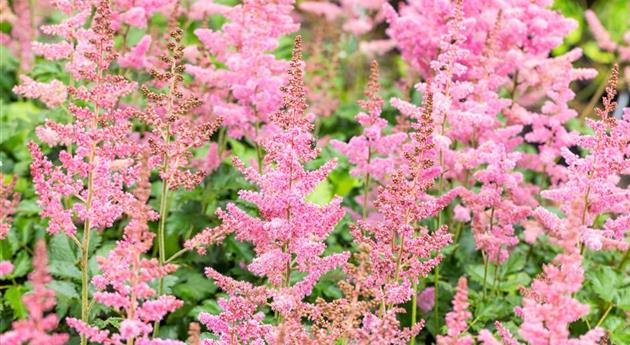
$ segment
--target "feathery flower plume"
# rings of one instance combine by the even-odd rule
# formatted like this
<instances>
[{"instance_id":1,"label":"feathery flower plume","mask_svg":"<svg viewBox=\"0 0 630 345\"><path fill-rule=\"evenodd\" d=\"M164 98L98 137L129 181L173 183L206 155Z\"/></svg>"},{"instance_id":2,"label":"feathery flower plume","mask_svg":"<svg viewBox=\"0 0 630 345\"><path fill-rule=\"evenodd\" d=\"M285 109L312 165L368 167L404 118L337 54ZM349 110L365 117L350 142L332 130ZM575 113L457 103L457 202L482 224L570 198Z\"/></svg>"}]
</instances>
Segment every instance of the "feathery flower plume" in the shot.
<instances>
[{"instance_id":1,"label":"feathery flower plume","mask_svg":"<svg viewBox=\"0 0 630 345\"><path fill-rule=\"evenodd\" d=\"M277 48L279 37L297 31L299 25L293 21L292 15L294 0L246 0L241 4L231 7L221 6L218 12L229 20L219 31L204 28L196 29L195 33L209 54L203 54L197 62L186 65L186 71L196 79L198 86L197 94L203 99L203 113L217 115L224 118L228 135L234 138L246 137L255 142L262 140L265 125L269 123L269 117L282 106L281 86L286 82L285 72L288 66L286 61L276 59L270 52Z\"/></svg>"},{"instance_id":2,"label":"feathery flower plume","mask_svg":"<svg viewBox=\"0 0 630 345\"><path fill-rule=\"evenodd\" d=\"M565 253L560 255L554 259L554 263L543 267L543 275L533 281L530 289L523 289L523 306L515 309L516 314L524 320L519 329L520 336L533 345L569 344L574 342L584 345L597 345L605 332L601 327L595 327L577 339L570 337L569 325L588 314L588 305L581 303L571 296L581 288L583 280L583 270L581 266L582 258L578 253Z\"/></svg>"},{"instance_id":3,"label":"feathery flower plume","mask_svg":"<svg viewBox=\"0 0 630 345\"><path fill-rule=\"evenodd\" d=\"M588 155L581 157L564 148L562 152L568 167L567 180L556 187L544 191L540 194L545 198L558 203L566 218L561 219L545 210L539 208L536 212L537 218L550 233L550 237L561 245L567 253L583 247L594 250L615 248L625 250L629 244L623 240L628 228L623 225L628 223L628 210L630 206L630 191L619 186L620 175L630 172L630 159L627 155L627 148L630 144L630 138L627 134L630 128L630 110L626 109L621 120L611 116L616 104L613 100L616 94L618 68L615 64L606 90L607 94L603 99L603 109L596 109L599 120L587 119L587 123L594 130L594 134L579 137L578 144L589 151ZM601 215L612 215L599 230L595 225L595 219Z\"/></svg>"},{"instance_id":4,"label":"feathery flower plume","mask_svg":"<svg viewBox=\"0 0 630 345\"><path fill-rule=\"evenodd\" d=\"M269 286L264 288L235 288L237 283L220 283L230 281L211 269L206 270L209 276L222 285L226 285L230 299L223 302L225 309L219 317L226 326L242 318L243 314L233 315L228 312L235 303L242 304L247 302L250 307L239 309L253 317L261 303L271 297L270 306L284 322L269 331L260 323L255 337L260 338L267 332L265 339L273 343L280 343L284 333L296 337L297 333L290 333L288 329L305 331L299 325L308 304L302 300L311 293L314 286L323 273L345 265L348 256L347 252L322 256L326 247L324 241L344 214L338 197L328 204L320 206L307 201L306 197L334 169L335 161L331 161L316 170L307 171L303 164L317 157L317 150L313 148L312 124L313 114L305 114L307 107L305 95L300 35L295 39L295 46L289 72L289 79L284 89L283 107L270 118L281 130L262 143L267 153L263 162L262 173L251 167L245 167L240 160L234 158L234 163L248 179L259 187L259 191L242 191L238 194L243 200L253 203L259 208L260 218L249 215L232 204L217 212L223 223L220 228L229 229L235 233L236 239L253 243L257 256L247 267L251 272L267 279ZM237 342L246 341L244 337L234 333L232 329L219 332L217 316L200 320L221 336L236 337ZM239 297L244 290L260 290L257 299ZM213 228L204 232L213 232Z\"/></svg>"},{"instance_id":5,"label":"feathery flower plume","mask_svg":"<svg viewBox=\"0 0 630 345\"><path fill-rule=\"evenodd\" d=\"M445 336L438 335L437 340L437 345L473 345L473 338L469 335L462 336L462 334L467 328L467 321L471 318L472 314L468 310L468 292L467 281L465 277L460 277L457 287L455 295L453 299L453 310L446 315L446 324L448 328L448 334Z\"/></svg>"},{"instance_id":6,"label":"feathery flower plume","mask_svg":"<svg viewBox=\"0 0 630 345\"><path fill-rule=\"evenodd\" d=\"M130 119L134 112L131 108L119 106L121 98L131 93L137 86L135 82L129 82L123 77L109 72L109 66L118 57L114 49L113 31L111 24L113 14L108 1L102 0L97 5L89 28L83 28L80 23L70 29L72 33L69 38L77 40L75 50L67 63L66 68L76 80L67 88L70 99L67 109L73 118L73 123L63 124L49 120L36 131L42 141L53 147L62 145L68 147L59 151L59 164L52 163L35 141L28 144L32 156L31 171L39 204L42 209L41 216L48 218L48 232L52 234L65 233L79 246L81 258L79 267L82 273L81 306L81 321L88 325L89 291L89 252L90 234L94 229L103 230L110 227L123 216L126 207L135 197L125 189L136 181L137 169L135 158L140 147L129 134L131 127ZM83 227L81 241L75 236L77 231L75 222L81 222ZM87 345L87 338L82 335L82 345ZM92 4L79 9L91 9Z\"/></svg>"},{"instance_id":7,"label":"feathery flower plume","mask_svg":"<svg viewBox=\"0 0 630 345\"><path fill-rule=\"evenodd\" d=\"M12 218L20 201L20 194L14 191L14 188L17 181L16 177L12 178L7 186L4 182L5 178L3 174L0 174L0 203L1 207L0 214L0 240L5 238L10 230L13 219Z\"/></svg>"},{"instance_id":8,"label":"feathery flower plume","mask_svg":"<svg viewBox=\"0 0 630 345\"><path fill-rule=\"evenodd\" d=\"M150 196L150 169L148 168L145 155L137 186L134 192L135 199L131 201L126 211L131 220L125 228L123 238L117 242L117 246L105 257L96 257L101 271L91 279L96 291L93 297L95 301L116 311L122 318L118 332L111 334L105 330L101 330L81 320L73 318L67 318L68 325L91 341L106 344L133 344L158 345L166 341L173 345L183 345L183 342L151 338L152 322L159 322L168 313L182 306L183 302L170 295L157 295L155 289L150 286L151 283L175 270L176 266L171 264L161 265L157 259L142 257L152 248L154 235L149 231L148 222L156 219L158 215L146 204Z\"/></svg>"},{"instance_id":9,"label":"feathery flower plume","mask_svg":"<svg viewBox=\"0 0 630 345\"><path fill-rule=\"evenodd\" d=\"M23 302L28 313L28 318L23 320L19 320L12 323L11 330L0 335L0 343L4 345L19 345L24 343L58 345L66 344L69 338L67 334L61 333L52 333L58 326L59 321L57 317L54 313L47 313L54 308L56 304L54 291L46 286L52 279L48 273L47 268L48 261L47 256L45 242L41 240L37 242L33 259L33 272L30 273L28 278L32 285L32 291L23 297Z\"/></svg>"},{"instance_id":10,"label":"feathery flower plume","mask_svg":"<svg viewBox=\"0 0 630 345\"><path fill-rule=\"evenodd\" d=\"M350 172L354 176L364 178L363 194L360 201L363 208L363 219L367 218L368 208L372 202L370 198L371 190L370 185L372 181L382 184L394 171L400 158L400 152L402 148L402 144L407 138L407 134L399 132L390 134L385 133L388 123L381 116L383 101L379 94L379 79L378 63L374 60L371 65L370 78L365 93L367 99L359 101L359 105L366 110L357 114L356 119L363 127L363 133L350 139L349 143L333 140L330 144L347 157L353 167Z\"/></svg>"}]
</instances>

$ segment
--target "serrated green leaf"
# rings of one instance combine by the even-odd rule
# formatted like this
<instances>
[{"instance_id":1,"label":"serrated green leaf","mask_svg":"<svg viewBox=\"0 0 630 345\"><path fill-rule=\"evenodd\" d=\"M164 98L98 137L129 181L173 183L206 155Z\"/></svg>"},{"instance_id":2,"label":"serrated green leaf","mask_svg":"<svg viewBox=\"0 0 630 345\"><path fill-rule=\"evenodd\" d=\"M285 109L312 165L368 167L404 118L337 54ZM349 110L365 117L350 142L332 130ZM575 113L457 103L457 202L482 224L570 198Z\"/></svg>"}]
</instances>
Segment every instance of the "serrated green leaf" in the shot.
<instances>
[{"instance_id":1,"label":"serrated green leaf","mask_svg":"<svg viewBox=\"0 0 630 345\"><path fill-rule=\"evenodd\" d=\"M588 274L588 280L594 291L601 299L607 302L612 302L616 291L615 287L617 284L617 276L614 270L609 267L601 267L595 271L590 271Z\"/></svg>"},{"instance_id":2,"label":"serrated green leaf","mask_svg":"<svg viewBox=\"0 0 630 345\"><path fill-rule=\"evenodd\" d=\"M48 287L54 290L57 296L69 299L75 299L79 300L80 296L77 290L73 284L65 281L55 280L48 284Z\"/></svg>"},{"instance_id":3,"label":"serrated green leaf","mask_svg":"<svg viewBox=\"0 0 630 345\"><path fill-rule=\"evenodd\" d=\"M66 236L62 235L52 236L49 245L49 260L54 261L63 262L67 264L76 265L78 259L77 258L75 250L76 245L70 242L71 240Z\"/></svg>"},{"instance_id":4,"label":"serrated green leaf","mask_svg":"<svg viewBox=\"0 0 630 345\"><path fill-rule=\"evenodd\" d=\"M25 292L25 288L22 286L14 286L7 289L5 293L4 297L13 311L15 316L18 318L25 318L27 315L27 311L25 306L23 303L22 298Z\"/></svg>"},{"instance_id":5,"label":"serrated green leaf","mask_svg":"<svg viewBox=\"0 0 630 345\"><path fill-rule=\"evenodd\" d=\"M17 278L25 276L29 272L31 268L31 258L26 251L20 251L17 256L13 263L13 268L12 272L7 276L10 278Z\"/></svg>"},{"instance_id":6,"label":"serrated green leaf","mask_svg":"<svg viewBox=\"0 0 630 345\"><path fill-rule=\"evenodd\" d=\"M48 270L53 276L63 278L69 278L79 280L81 279L81 271L74 264L70 264L65 261L54 260L49 261Z\"/></svg>"}]
</instances>

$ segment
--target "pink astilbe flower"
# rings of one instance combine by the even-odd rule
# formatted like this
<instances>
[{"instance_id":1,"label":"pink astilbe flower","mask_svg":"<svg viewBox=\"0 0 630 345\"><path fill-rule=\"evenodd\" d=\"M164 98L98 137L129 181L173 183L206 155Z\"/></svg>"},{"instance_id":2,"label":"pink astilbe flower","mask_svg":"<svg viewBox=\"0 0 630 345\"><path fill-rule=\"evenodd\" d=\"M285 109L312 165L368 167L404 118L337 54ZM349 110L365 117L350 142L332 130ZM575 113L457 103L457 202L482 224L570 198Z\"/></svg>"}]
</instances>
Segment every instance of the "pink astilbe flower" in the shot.
<instances>
[{"instance_id":1,"label":"pink astilbe flower","mask_svg":"<svg viewBox=\"0 0 630 345\"><path fill-rule=\"evenodd\" d=\"M340 22L340 25L343 30L357 36L363 35L371 30L385 19L382 13L382 6L387 2L383 0L344 0L336 2L325 0L319 1L306 1L300 2L299 7L302 11L321 16L328 22Z\"/></svg>"},{"instance_id":2,"label":"pink astilbe flower","mask_svg":"<svg viewBox=\"0 0 630 345\"><path fill-rule=\"evenodd\" d=\"M584 316L588 313L588 305L583 304L571 296L581 288L584 273L581 265L582 257L577 253L572 254L561 254L554 259L554 263L543 267L543 276L534 280L530 289L523 289L523 306L518 308L514 311L524 320L519 329L520 336L532 345L596 345L604 334L604 330L598 326L578 338L570 338L569 325Z\"/></svg>"},{"instance_id":3,"label":"pink astilbe flower","mask_svg":"<svg viewBox=\"0 0 630 345\"><path fill-rule=\"evenodd\" d=\"M501 341L499 341L493 336L491 332L486 329L483 329L479 332L478 339L483 345L521 345L521 343L517 341L508 329L504 327L501 322L496 321L495 325L499 334Z\"/></svg>"},{"instance_id":4,"label":"pink astilbe flower","mask_svg":"<svg viewBox=\"0 0 630 345\"><path fill-rule=\"evenodd\" d=\"M52 146L75 146L75 150L61 150L59 154L60 165L54 165L34 142L28 143L32 156L31 172L38 197L38 203L43 209L41 216L49 218L48 232L52 234L63 232L71 235L76 232L75 219L82 221L85 229L104 229L111 226L123 213L123 206L131 196L123 189L134 182L135 166L132 157L137 152L137 145L127 136L131 125L128 120L134 112L130 109L118 107L118 100L132 91L137 85L121 77L107 73L108 66L117 57L113 50L112 31L109 26L110 11L106 2L101 2L91 28L85 31L91 38L83 54L91 67L81 71L81 80L86 84L67 88L71 98L88 103L90 107L69 103L68 108L74 119L74 123L62 124L49 120L37 132L43 141Z\"/></svg>"},{"instance_id":5,"label":"pink astilbe flower","mask_svg":"<svg viewBox=\"0 0 630 345\"><path fill-rule=\"evenodd\" d=\"M577 142L590 153L581 158L567 149L563 149L563 156L568 165L568 176L566 181L556 187L542 192L542 197L559 203L566 217L562 220L543 210L537 211L537 216L543 226L549 230L552 238L556 240L564 240L564 250L569 251L579 243L593 250L615 248L625 250L629 244L623 240L628 228L623 226L627 221L628 209L630 209L630 190L619 186L620 175L630 172L630 161L628 154L630 150L630 109L625 109L622 119L616 119L611 115L617 104L613 100L615 96L618 70L616 65L613 69L607 89L607 95L603 99L604 108L596 110L600 121L587 119L589 126L594 129L594 134L581 136ZM595 218L600 215L608 215L612 216L601 229L594 228Z\"/></svg>"},{"instance_id":6,"label":"pink astilbe flower","mask_svg":"<svg viewBox=\"0 0 630 345\"><path fill-rule=\"evenodd\" d=\"M14 15L11 22L12 26L10 35L13 41L9 44L20 63L20 71L27 71L31 69L34 59L32 48L32 43L35 33L33 25L33 3L27 0L17 0L12 2ZM9 10L8 6L2 10Z\"/></svg>"},{"instance_id":7,"label":"pink astilbe flower","mask_svg":"<svg viewBox=\"0 0 630 345\"><path fill-rule=\"evenodd\" d=\"M215 118L198 124L186 114L200 105L201 101L182 87L183 81L182 75L184 68L182 64L183 48L180 44L183 32L180 28L172 28L167 42L167 52L159 58L166 66L164 70L152 69L151 72L157 84L166 86L166 92L155 92L144 86L141 90L149 101L146 111L136 113L139 119L151 127L151 132L147 134L148 142L151 149L150 168L160 166L160 176L168 188L174 190L182 187L188 190L194 189L203 179L208 171L201 169L191 171L193 154L192 149L200 147L206 143L221 124L221 118Z\"/></svg>"},{"instance_id":8,"label":"pink astilbe flower","mask_svg":"<svg viewBox=\"0 0 630 345\"><path fill-rule=\"evenodd\" d=\"M434 308L435 302L435 288L433 287L428 287L423 290L418 296L417 301L418 307L425 313L429 311Z\"/></svg>"},{"instance_id":9,"label":"pink astilbe flower","mask_svg":"<svg viewBox=\"0 0 630 345\"><path fill-rule=\"evenodd\" d=\"M255 344L264 344L264 340L271 332L272 326L263 323L264 313L258 311L259 307L265 304L268 299L268 290L264 287L255 287L249 283L236 281L219 273L211 268L206 268L206 275L225 291L230 291L230 298L219 298L218 303L222 310L218 316L207 313L200 313L199 319L208 329L212 333L218 336L218 340L203 339L202 344L207 345L218 345L238 343Z\"/></svg>"},{"instance_id":10,"label":"pink astilbe flower","mask_svg":"<svg viewBox=\"0 0 630 345\"><path fill-rule=\"evenodd\" d=\"M93 298L97 302L111 308L123 317L118 333L113 333L90 326L82 320L68 318L68 324L79 333L92 341L107 344L120 344L134 342L138 344L159 344L162 339L151 339L153 327L151 323L162 320L166 314L182 306L183 302L170 295L156 296L156 291L149 284L174 271L176 267L172 264L160 265L157 259L143 257L152 247L154 234L149 231L148 222L156 219L158 215L146 204L151 194L149 181L150 173L147 160L149 155L145 153L142 158L143 163L139 174L137 187L133 191L135 198L129 202L125 211L130 218L122 239L118 241L116 247L105 257L96 257L101 272L92 278L92 283L96 289ZM184 344L181 342L167 340L172 344Z\"/></svg>"},{"instance_id":11,"label":"pink astilbe flower","mask_svg":"<svg viewBox=\"0 0 630 345\"><path fill-rule=\"evenodd\" d=\"M8 185L5 185L4 180L4 175L0 173L0 207L1 205L0 214L0 240L5 238L10 230L13 219L12 217L15 213L20 201L20 194L14 191L14 188L17 181L16 177L12 178Z\"/></svg>"},{"instance_id":12,"label":"pink astilbe flower","mask_svg":"<svg viewBox=\"0 0 630 345\"><path fill-rule=\"evenodd\" d=\"M145 35L135 46L131 48L129 52L119 58L118 61L121 67L125 68L140 69L147 68L148 64L146 56L145 56L150 46L152 41L151 36Z\"/></svg>"},{"instance_id":13,"label":"pink astilbe flower","mask_svg":"<svg viewBox=\"0 0 630 345\"><path fill-rule=\"evenodd\" d=\"M385 130L388 125L387 121L381 117L383 101L378 94L380 88L378 78L378 63L373 61L371 67L370 81L365 92L367 99L358 102L366 110L356 115L356 119L363 127L363 133L358 136L352 137L348 143L334 140L330 144L347 157L353 167L350 171L351 175L364 178L364 194L361 201L365 218L368 213L370 186L372 180L382 184L389 175L395 170L402 148L402 144L408 136L401 132L390 134L385 134Z\"/></svg>"},{"instance_id":14,"label":"pink astilbe flower","mask_svg":"<svg viewBox=\"0 0 630 345\"><path fill-rule=\"evenodd\" d=\"M303 299L311 294L313 287L322 275L326 272L346 264L348 253L340 253L323 256L326 247L325 240L344 214L340 204L340 198L335 198L328 204L320 206L307 201L306 197L333 169L335 162L331 161L312 171L306 171L303 164L317 157L317 150L313 148L312 124L313 114L304 114L307 108L303 77L301 49L301 37L297 36L289 73L290 79L284 90L284 108L272 116L272 122L281 129L263 144L267 153L260 173L253 168L246 168L240 160L235 159L234 163L250 181L259 186L259 191L243 191L239 193L241 199L252 203L258 207L260 218L247 214L233 204L229 204L226 209L217 211L224 224L219 227L229 229L235 233L236 239L252 243L257 256L247 267L255 274L266 278L269 283L265 295L272 300L268 304L286 321L269 333L270 339L282 338L283 333L302 317L308 309ZM239 298L241 288L229 288L230 300L238 297L238 301L223 302L227 308L237 303L247 303ZM212 317L213 328L235 322L231 313L221 314L230 318L221 322ZM256 315L255 309L250 305L246 311L251 315ZM217 276L215 271L209 270L214 279L227 280ZM295 273L299 273L303 277L296 281ZM216 231L208 228L205 233ZM197 236L208 237L203 233Z\"/></svg>"},{"instance_id":15,"label":"pink astilbe flower","mask_svg":"<svg viewBox=\"0 0 630 345\"><path fill-rule=\"evenodd\" d=\"M453 310L446 315L446 324L448 328L447 336L438 335L437 340L437 345L473 345L473 338L469 335L461 335L468 328L467 321L471 318L472 314L468 310L468 292L467 281L465 277L460 277L453 301Z\"/></svg>"},{"instance_id":16,"label":"pink astilbe flower","mask_svg":"<svg viewBox=\"0 0 630 345\"><path fill-rule=\"evenodd\" d=\"M67 87L61 82L55 79L47 83L43 83L37 82L25 75L20 75L21 84L14 86L13 91L15 93L26 97L41 100L48 108L53 108L63 104L67 98Z\"/></svg>"},{"instance_id":17,"label":"pink astilbe flower","mask_svg":"<svg viewBox=\"0 0 630 345\"><path fill-rule=\"evenodd\" d=\"M12 272L13 268L13 266L11 262L9 261L3 260L1 261L0 262L0 278L6 276Z\"/></svg>"},{"instance_id":18,"label":"pink astilbe flower","mask_svg":"<svg viewBox=\"0 0 630 345\"><path fill-rule=\"evenodd\" d=\"M387 4L385 12L389 23L388 34L397 42L403 57L426 79L431 79L435 86L436 122L444 125L443 137L435 143L441 146L447 178L455 178L465 186L477 165L469 159L476 156L474 151L486 141L505 146L505 152L512 152L524 133L526 142L536 146L541 154L526 154L517 162L518 166L549 174L553 184L565 177L565 170L559 163L561 148L575 143L576 135L567 131L563 125L577 114L566 104L576 96L569 87L572 81L594 77L596 71L589 69L574 69L571 64L581 56L581 51L576 49L557 57L550 57L550 52L578 23L566 18L559 13L546 8L548 1L531 2L518 0L498 2L477 1L443 2L413 0L401 6L398 14ZM527 204L536 204L529 192L530 198ZM456 151L448 148L457 145L460 149ZM513 132L511 136L504 136L506 131Z\"/></svg>"},{"instance_id":19,"label":"pink astilbe flower","mask_svg":"<svg viewBox=\"0 0 630 345\"><path fill-rule=\"evenodd\" d=\"M478 149L477 163L483 163L487 164L486 168L476 171L473 177L482 184L478 193L466 191L462 195L463 202L472 212L472 230L477 248L483 252L489 261L496 263L502 263L508 258L510 249L518 244L518 239L515 234L513 226L518 224L526 219L530 211L529 207L519 205L519 201L528 192L522 188L523 182L523 175L513 171L520 156L517 152L507 153L502 145L497 145L489 140Z\"/></svg>"},{"instance_id":20,"label":"pink astilbe flower","mask_svg":"<svg viewBox=\"0 0 630 345\"><path fill-rule=\"evenodd\" d=\"M428 229L418 225L422 220L435 215L448 205L457 194L458 189L436 197L426 192L440 173L440 168L434 165L436 154L433 138L433 123L431 117L433 106L432 92L429 86L425 95L423 111L411 104L400 102L392 103L414 120L413 132L409 134L409 140L404 146L401 163L385 186L379 190L376 205L383 218L377 222L369 223L361 221L351 228L351 233L367 254L371 269L369 278L362 280L352 276L352 280L361 281L363 287L380 306L379 317L383 317L396 306L409 301L415 292L412 286L421 277L426 277L431 270L441 262L440 249L452 242L445 225L430 233ZM420 329L417 324L407 331L410 338Z\"/></svg>"},{"instance_id":21,"label":"pink astilbe flower","mask_svg":"<svg viewBox=\"0 0 630 345\"><path fill-rule=\"evenodd\" d=\"M199 96L204 98L204 113L215 114L224 118L229 135L235 138L246 137L257 142L262 134L259 129L269 122L269 116L277 111L282 105L281 87L286 81L287 62L276 59L270 52L277 48L279 37L296 31L299 26L293 20L291 16L294 0L277 0L271 1L247 0L240 4L220 11L229 21L218 31L202 28L195 30L195 34L212 57L212 60L204 53L197 63L186 65L186 71L197 80L199 88ZM216 67L216 62L226 66L223 68Z\"/></svg>"},{"instance_id":22,"label":"pink astilbe flower","mask_svg":"<svg viewBox=\"0 0 630 345\"><path fill-rule=\"evenodd\" d=\"M592 10L589 9L584 12L584 16L592 32L595 39L600 48L608 51L613 52L618 48L618 45L611 39L610 34L604 27L595 14Z\"/></svg>"},{"instance_id":23,"label":"pink astilbe flower","mask_svg":"<svg viewBox=\"0 0 630 345\"><path fill-rule=\"evenodd\" d=\"M4 345L19 345L24 343L37 344L62 345L66 343L69 338L67 334L61 333L51 333L57 328L59 320L54 313L45 314L54 308L56 304L54 291L45 286L52 280L47 271L47 256L45 242L41 240L36 244L33 260L33 271L29 275L29 280L32 285L32 291L23 297L23 302L28 313L28 318L23 320L19 320L12 323L11 330L0 335L0 343Z\"/></svg>"}]
</instances>

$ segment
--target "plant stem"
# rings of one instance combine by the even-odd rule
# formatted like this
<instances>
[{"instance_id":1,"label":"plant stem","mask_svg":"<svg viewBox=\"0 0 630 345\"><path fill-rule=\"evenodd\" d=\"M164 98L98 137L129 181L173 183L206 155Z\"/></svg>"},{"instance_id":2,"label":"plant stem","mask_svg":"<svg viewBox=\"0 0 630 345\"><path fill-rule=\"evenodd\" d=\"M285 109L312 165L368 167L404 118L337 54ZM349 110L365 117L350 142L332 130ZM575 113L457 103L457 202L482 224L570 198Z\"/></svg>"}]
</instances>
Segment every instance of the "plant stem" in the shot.
<instances>
[{"instance_id":1,"label":"plant stem","mask_svg":"<svg viewBox=\"0 0 630 345\"><path fill-rule=\"evenodd\" d=\"M487 257L485 255L483 256L484 264L483 285L483 295L482 299L485 300L486 294L486 288L488 269L489 261Z\"/></svg>"},{"instance_id":2,"label":"plant stem","mask_svg":"<svg viewBox=\"0 0 630 345\"><path fill-rule=\"evenodd\" d=\"M363 201L362 216L362 220L366 220L367 216L368 202L369 198L369 186L371 178L370 174L371 173L367 172L365 178ZM371 149L372 148L368 148L368 152L367 165L369 166L371 159L372 154Z\"/></svg>"},{"instance_id":3,"label":"plant stem","mask_svg":"<svg viewBox=\"0 0 630 345\"><path fill-rule=\"evenodd\" d=\"M261 175L262 174L263 156L262 150L258 142L259 127L259 123L255 123L255 136L254 141L257 158L258 171Z\"/></svg>"},{"instance_id":4,"label":"plant stem","mask_svg":"<svg viewBox=\"0 0 630 345\"><path fill-rule=\"evenodd\" d=\"M439 281L440 269L439 265L435 267L434 282L434 288L435 292L434 293L435 298L434 307L434 318L436 333L436 335L440 334L439 313Z\"/></svg>"},{"instance_id":5,"label":"plant stem","mask_svg":"<svg viewBox=\"0 0 630 345\"><path fill-rule=\"evenodd\" d=\"M604 313L600 318L596 324L595 327L596 328L600 326L606 318L612 309L614 305L613 303L609 303L607 308Z\"/></svg>"},{"instance_id":6,"label":"plant stem","mask_svg":"<svg viewBox=\"0 0 630 345\"><path fill-rule=\"evenodd\" d=\"M619 270L623 270L625 265L628 260L630 256L630 246L626 251L619 264L618 267Z\"/></svg>"},{"instance_id":7,"label":"plant stem","mask_svg":"<svg viewBox=\"0 0 630 345\"><path fill-rule=\"evenodd\" d=\"M493 291L493 295L497 296L497 292L499 273L499 263L495 263L494 268L494 272Z\"/></svg>"},{"instance_id":8,"label":"plant stem","mask_svg":"<svg viewBox=\"0 0 630 345\"><path fill-rule=\"evenodd\" d=\"M171 262L178 257L182 255L188 251L188 248L183 248L174 254L168 259L164 262L167 264Z\"/></svg>"},{"instance_id":9,"label":"plant stem","mask_svg":"<svg viewBox=\"0 0 630 345\"><path fill-rule=\"evenodd\" d=\"M415 325L417 317L417 301L418 283L414 281L413 286L413 291L412 299L411 304L412 302L411 309L411 328ZM415 345L415 335L411 338L410 343L410 345Z\"/></svg>"},{"instance_id":10,"label":"plant stem","mask_svg":"<svg viewBox=\"0 0 630 345\"><path fill-rule=\"evenodd\" d=\"M160 267L166 263L165 254L165 227L167 216L167 212L168 186L169 182L167 178L163 183L161 192L160 205L160 219L158 231L158 243L159 259ZM161 296L163 294L164 284L163 276L160 276L158 283L158 287L157 296ZM153 334L155 338L159 334L159 321L155 321L154 326L154 330ZM165 167L166 165L166 159L165 161Z\"/></svg>"}]
</instances>

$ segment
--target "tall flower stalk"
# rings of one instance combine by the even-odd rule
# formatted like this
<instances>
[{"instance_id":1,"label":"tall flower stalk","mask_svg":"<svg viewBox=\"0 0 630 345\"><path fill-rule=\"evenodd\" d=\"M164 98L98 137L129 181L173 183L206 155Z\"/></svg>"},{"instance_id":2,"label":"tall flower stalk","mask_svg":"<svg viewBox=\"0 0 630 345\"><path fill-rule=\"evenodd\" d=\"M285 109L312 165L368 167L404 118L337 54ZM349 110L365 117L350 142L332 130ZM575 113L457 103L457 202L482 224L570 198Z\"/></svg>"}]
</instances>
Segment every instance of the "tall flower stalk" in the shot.
<instances>
[{"instance_id":1,"label":"tall flower stalk","mask_svg":"<svg viewBox=\"0 0 630 345\"><path fill-rule=\"evenodd\" d=\"M142 91L150 103L146 110L136 114L139 119L150 127L151 131L145 134L150 149L149 168L158 167L162 185L160 194L159 221L157 239L159 264L163 266L167 262L165 246L166 224L168 217L168 209L169 191L181 188L191 190L201 183L208 172L202 169L192 170L192 150L206 144L221 124L221 118L216 118L199 123L188 113L201 105L200 100L183 87L183 47L181 43L183 31L175 25L175 20L171 20L171 31L167 37L166 52L159 57L164 66L163 70L152 69L151 73L154 78L154 87L158 89L154 91L143 85ZM163 277L159 276L157 295L163 295ZM157 321L154 330L156 336L159 329Z\"/></svg>"},{"instance_id":2,"label":"tall flower stalk","mask_svg":"<svg viewBox=\"0 0 630 345\"><path fill-rule=\"evenodd\" d=\"M48 232L52 234L63 232L75 242L80 249L81 291L81 320L89 323L89 257L91 233L94 229L102 230L109 227L123 215L124 204L133 197L125 191L123 187L133 184L135 176L134 158L137 148L129 138L131 110L119 107L119 99L136 89L136 84L108 72L109 65L118 55L114 52L113 33L111 22L112 13L108 1L102 1L98 4L90 29L77 29L73 37L79 42L68 64L84 85L67 87L68 93L74 100L84 102L92 106L83 106L70 101L67 108L75 120L70 124L61 124L49 120L36 131L40 140L51 146L63 145L67 147L76 146L73 150L61 150L59 154L60 165L56 166L46 157L35 142L28 143L33 158L31 169L39 204L43 208L42 215L49 218ZM83 223L82 237L78 240L76 233L75 218ZM82 344L87 344L87 339L82 336Z\"/></svg>"}]
</instances>

